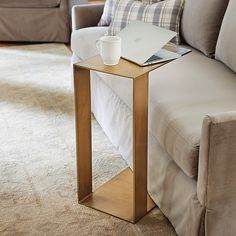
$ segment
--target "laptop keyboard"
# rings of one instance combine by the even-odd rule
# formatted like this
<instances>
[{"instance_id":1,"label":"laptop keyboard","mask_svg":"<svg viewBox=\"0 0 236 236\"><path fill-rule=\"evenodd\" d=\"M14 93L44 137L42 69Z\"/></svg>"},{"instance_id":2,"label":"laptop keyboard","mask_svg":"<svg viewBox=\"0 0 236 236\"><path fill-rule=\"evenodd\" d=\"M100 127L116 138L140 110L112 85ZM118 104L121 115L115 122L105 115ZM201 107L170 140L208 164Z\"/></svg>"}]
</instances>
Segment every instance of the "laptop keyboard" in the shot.
<instances>
[{"instance_id":1,"label":"laptop keyboard","mask_svg":"<svg viewBox=\"0 0 236 236\"><path fill-rule=\"evenodd\" d=\"M155 55L151 56L146 62L147 63L154 61L160 60L164 59Z\"/></svg>"}]
</instances>

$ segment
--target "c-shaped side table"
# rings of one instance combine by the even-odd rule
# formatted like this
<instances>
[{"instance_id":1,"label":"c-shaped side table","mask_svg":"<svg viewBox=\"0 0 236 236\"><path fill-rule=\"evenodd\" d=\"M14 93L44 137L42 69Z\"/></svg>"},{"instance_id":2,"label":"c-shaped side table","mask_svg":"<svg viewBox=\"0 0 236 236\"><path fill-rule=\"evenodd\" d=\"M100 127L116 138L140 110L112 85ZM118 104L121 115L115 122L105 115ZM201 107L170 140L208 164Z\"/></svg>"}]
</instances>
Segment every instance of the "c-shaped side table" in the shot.
<instances>
[{"instance_id":1,"label":"c-shaped side table","mask_svg":"<svg viewBox=\"0 0 236 236\"><path fill-rule=\"evenodd\" d=\"M105 66L102 62L100 56L96 56L87 60L74 65L74 78L75 100L76 130L77 175L78 193L79 203L125 220L130 222L135 223L154 207L155 205L147 193L147 150L148 128L148 82L149 72L163 65L164 63L143 67L134 64L123 59L122 58L117 66ZM94 192L92 192L92 152L91 129L91 106L90 83L90 70L111 74L124 77L133 81L133 172L129 167L118 175L100 187Z\"/></svg>"}]
</instances>

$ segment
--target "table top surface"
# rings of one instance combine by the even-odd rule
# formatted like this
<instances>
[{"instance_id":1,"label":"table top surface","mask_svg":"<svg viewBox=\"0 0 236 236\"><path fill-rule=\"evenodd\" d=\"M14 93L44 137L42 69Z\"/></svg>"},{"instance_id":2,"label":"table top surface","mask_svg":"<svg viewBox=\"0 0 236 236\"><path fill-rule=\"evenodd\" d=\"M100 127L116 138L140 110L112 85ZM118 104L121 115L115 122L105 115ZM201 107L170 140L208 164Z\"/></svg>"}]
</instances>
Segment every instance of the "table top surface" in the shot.
<instances>
[{"instance_id":1,"label":"table top surface","mask_svg":"<svg viewBox=\"0 0 236 236\"><path fill-rule=\"evenodd\" d=\"M134 63L133 63L121 58L118 64L114 66L110 66L104 65L100 56L99 55L94 57L93 57L79 63L75 64L75 67L78 67L96 71L115 75L124 77L132 79L136 78L150 72L151 71L162 66L169 62L165 62L151 65L142 67Z\"/></svg>"}]
</instances>

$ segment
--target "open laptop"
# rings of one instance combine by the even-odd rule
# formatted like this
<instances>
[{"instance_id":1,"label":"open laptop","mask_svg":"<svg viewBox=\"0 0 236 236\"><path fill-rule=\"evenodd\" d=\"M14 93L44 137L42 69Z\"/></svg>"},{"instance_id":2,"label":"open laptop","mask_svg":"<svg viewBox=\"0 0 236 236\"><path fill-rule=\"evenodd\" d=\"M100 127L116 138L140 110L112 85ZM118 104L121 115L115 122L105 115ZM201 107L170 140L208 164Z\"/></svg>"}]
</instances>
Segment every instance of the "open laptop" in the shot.
<instances>
[{"instance_id":1,"label":"open laptop","mask_svg":"<svg viewBox=\"0 0 236 236\"><path fill-rule=\"evenodd\" d=\"M122 45L121 56L126 59L135 63L141 66L146 66L146 65L158 63L175 59L181 57L181 55L163 48L167 43L177 35L177 33L160 27L155 26L151 24L138 21L133 21L119 32L118 36L122 37Z\"/></svg>"}]
</instances>

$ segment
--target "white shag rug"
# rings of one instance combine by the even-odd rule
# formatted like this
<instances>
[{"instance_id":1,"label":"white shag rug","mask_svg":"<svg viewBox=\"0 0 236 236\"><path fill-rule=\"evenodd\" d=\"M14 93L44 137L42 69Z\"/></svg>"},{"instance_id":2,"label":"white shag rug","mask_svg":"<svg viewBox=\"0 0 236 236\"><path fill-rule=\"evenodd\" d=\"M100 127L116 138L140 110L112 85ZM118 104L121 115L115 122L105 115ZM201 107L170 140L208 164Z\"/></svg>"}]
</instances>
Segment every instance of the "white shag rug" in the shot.
<instances>
[{"instance_id":1,"label":"white shag rug","mask_svg":"<svg viewBox=\"0 0 236 236\"><path fill-rule=\"evenodd\" d=\"M157 208L156 208L135 225L123 221L77 204L76 185L74 114L73 93L71 86L70 59L71 53L65 45L61 44L32 44L34 45L0 48L0 236L20 236L25 235L30 236L45 235L52 236L59 235L63 236L78 235L120 235L124 236L141 235L157 235L162 236L175 235L174 231L168 221ZM94 189L126 167L126 163L113 147L95 120L93 120L94 139L93 156L93 173Z\"/></svg>"}]
</instances>

